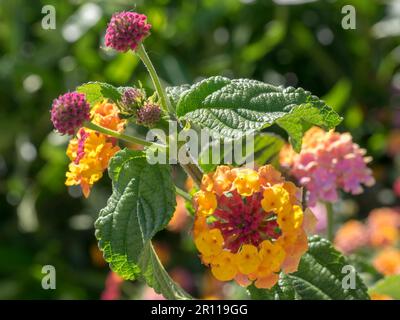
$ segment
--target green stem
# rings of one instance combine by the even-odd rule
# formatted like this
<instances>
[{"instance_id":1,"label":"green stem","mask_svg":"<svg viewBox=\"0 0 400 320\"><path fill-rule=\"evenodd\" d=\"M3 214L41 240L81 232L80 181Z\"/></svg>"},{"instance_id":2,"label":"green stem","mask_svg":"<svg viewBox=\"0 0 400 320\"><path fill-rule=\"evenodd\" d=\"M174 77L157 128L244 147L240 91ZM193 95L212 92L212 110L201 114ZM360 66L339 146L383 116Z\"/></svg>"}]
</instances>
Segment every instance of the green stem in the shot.
<instances>
[{"instance_id":1,"label":"green stem","mask_svg":"<svg viewBox=\"0 0 400 320\"><path fill-rule=\"evenodd\" d=\"M202 176L203 178L203 173L199 166L195 163L195 161L191 155L189 153L189 156L191 160L191 162L187 164L184 164L180 163L180 165L184 170L193 180L195 184L199 187L201 186ZM178 150L183 147L185 146L186 142L178 141L177 144L178 144L177 148Z\"/></svg>"},{"instance_id":2,"label":"green stem","mask_svg":"<svg viewBox=\"0 0 400 320\"><path fill-rule=\"evenodd\" d=\"M143 45L144 44L140 44L136 52L146 67L149 73L157 93L161 100L161 104L164 110L165 111L170 114L170 116L174 114L174 111L170 103L169 99L168 99L155 69Z\"/></svg>"},{"instance_id":3,"label":"green stem","mask_svg":"<svg viewBox=\"0 0 400 320\"><path fill-rule=\"evenodd\" d=\"M131 143L139 144L145 146L150 146L156 144L140 138L120 133L98 125L92 122L86 122L84 125L86 128L94 130L99 132L116 138Z\"/></svg>"},{"instance_id":4,"label":"green stem","mask_svg":"<svg viewBox=\"0 0 400 320\"><path fill-rule=\"evenodd\" d=\"M333 241L334 229L334 214L333 207L332 203L328 202L325 203L327 214L327 225L326 230L327 234L327 238L329 241Z\"/></svg>"},{"instance_id":5,"label":"green stem","mask_svg":"<svg viewBox=\"0 0 400 320\"><path fill-rule=\"evenodd\" d=\"M192 196L183 190L176 186L175 185L176 194L180 195L182 197L188 201L192 201Z\"/></svg>"},{"instance_id":6,"label":"green stem","mask_svg":"<svg viewBox=\"0 0 400 320\"><path fill-rule=\"evenodd\" d=\"M195 184L199 187L201 186L201 183L203 174L200 168L194 163L190 163L185 165L181 164L180 163L181 166L184 170L193 180Z\"/></svg>"},{"instance_id":7,"label":"green stem","mask_svg":"<svg viewBox=\"0 0 400 320\"><path fill-rule=\"evenodd\" d=\"M153 83L154 88L156 89L157 93L160 98L162 107L165 112L169 113L169 116L173 119L175 119L175 112L170 103L170 101L167 96L162 85L155 69L144 47L141 43L136 51L136 52L146 67L149 73ZM199 167L195 164L191 164L185 165L181 164L182 167L188 175L190 175L196 184L200 187L202 176L202 172Z\"/></svg>"}]
</instances>

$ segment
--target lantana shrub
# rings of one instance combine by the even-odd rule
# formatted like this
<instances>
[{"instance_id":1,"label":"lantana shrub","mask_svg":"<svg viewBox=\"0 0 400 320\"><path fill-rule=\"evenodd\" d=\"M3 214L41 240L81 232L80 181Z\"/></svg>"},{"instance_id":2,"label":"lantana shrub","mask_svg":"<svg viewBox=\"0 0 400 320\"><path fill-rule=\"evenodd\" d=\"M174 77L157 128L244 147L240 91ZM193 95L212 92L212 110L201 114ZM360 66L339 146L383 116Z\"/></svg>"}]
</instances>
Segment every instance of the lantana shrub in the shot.
<instances>
[{"instance_id":1,"label":"lantana shrub","mask_svg":"<svg viewBox=\"0 0 400 320\"><path fill-rule=\"evenodd\" d=\"M357 194L363 191L362 186L370 186L374 183L364 150L353 142L350 133L340 134L333 130L343 119L322 100L301 88L284 88L249 79L233 79L217 76L205 79L197 83L164 88L144 47L144 40L150 36L151 27L145 15L132 12L121 12L113 15L105 33L105 45L111 50L136 54L146 66L154 88L150 93L141 87L127 86L118 88L106 83L92 82L84 84L54 100L51 110L51 119L58 133L72 135L67 150L70 163L66 177L66 186L79 185L85 197L90 196L91 189L107 170L112 183L112 194L98 216L95 226L99 247L119 282L123 279L142 281L168 299L193 299L167 273L156 254L152 242L154 235L168 225L176 208L176 194L180 194L193 213L192 239L205 268L209 267L214 277L221 282L233 281L245 288L253 299L369 299L367 288L357 273L353 271L354 285L346 286L343 269L351 263L325 239L314 234L316 219L310 207L319 202L327 206L329 226L333 217L333 204L343 192ZM206 164L202 154L195 153L187 140L176 141L168 129L174 125L178 134L207 132L220 147L223 140L238 142L253 141L252 162L220 159ZM171 175L171 164L179 164L192 182L187 191L177 188ZM152 134L146 139L132 134L138 126ZM170 161L160 162L150 161L150 154L167 155ZM280 137L267 130L273 125L283 129L286 137ZM184 151L184 155L172 156L175 146Z\"/></svg>"}]
</instances>

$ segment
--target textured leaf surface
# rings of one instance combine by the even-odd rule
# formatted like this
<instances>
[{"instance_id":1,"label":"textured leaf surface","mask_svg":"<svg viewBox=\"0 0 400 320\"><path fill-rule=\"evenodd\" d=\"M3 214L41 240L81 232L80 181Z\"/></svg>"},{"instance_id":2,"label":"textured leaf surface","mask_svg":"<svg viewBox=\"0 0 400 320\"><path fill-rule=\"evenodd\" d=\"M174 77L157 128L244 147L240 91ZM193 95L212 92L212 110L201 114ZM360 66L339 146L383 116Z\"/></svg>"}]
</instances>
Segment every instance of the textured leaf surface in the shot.
<instances>
[{"instance_id":1,"label":"textured leaf surface","mask_svg":"<svg viewBox=\"0 0 400 320\"><path fill-rule=\"evenodd\" d=\"M186 91L190 89L190 85L189 84L185 84L183 85L170 87L166 87L166 92L168 97L169 97L172 104L174 108L175 108L182 94Z\"/></svg>"},{"instance_id":2,"label":"textured leaf surface","mask_svg":"<svg viewBox=\"0 0 400 320\"><path fill-rule=\"evenodd\" d=\"M119 152L111 159L109 167L109 174L113 184L113 192L107 203L106 207L102 209L95 224L96 230L96 236L99 241L99 247L103 251L105 259L110 265L113 270L125 279L132 279L143 277L156 291L164 294L169 299L182 297L180 288L173 282L160 264L151 244L152 237L168 223L174 211L175 205L175 188L171 178L170 167L166 165L149 165L144 152L125 149Z\"/></svg>"},{"instance_id":3,"label":"textured leaf surface","mask_svg":"<svg viewBox=\"0 0 400 320\"><path fill-rule=\"evenodd\" d=\"M312 125L317 125L327 129L333 128L341 122L341 117L321 100L301 88L290 87L286 88L278 87L253 80L243 79L232 80L218 76L206 79L194 85L188 90L183 91L176 108L177 114L180 119L189 121L204 128L208 128L213 135L219 137L239 138L276 123L287 131L296 150L301 148L301 138L306 130Z\"/></svg>"},{"instance_id":4,"label":"textured leaf surface","mask_svg":"<svg viewBox=\"0 0 400 320\"><path fill-rule=\"evenodd\" d=\"M115 102L120 99L121 95L120 91L115 87L106 83L96 82L89 82L82 85L77 88L77 91L85 94L88 102L92 105L96 103L100 102L105 99L111 100Z\"/></svg>"},{"instance_id":5,"label":"textured leaf surface","mask_svg":"<svg viewBox=\"0 0 400 320\"><path fill-rule=\"evenodd\" d=\"M253 287L249 288L250 293L254 299L269 299L282 300L291 299L314 300L368 300L369 298L366 287L358 275L355 273L356 283L355 289L345 289L342 285L343 278L350 273L346 272L342 273L342 268L348 264L343 255L333 248L330 242L317 236L309 237L309 250L302 258L297 272L286 275L281 273L279 282L270 290L264 290Z\"/></svg>"}]
</instances>

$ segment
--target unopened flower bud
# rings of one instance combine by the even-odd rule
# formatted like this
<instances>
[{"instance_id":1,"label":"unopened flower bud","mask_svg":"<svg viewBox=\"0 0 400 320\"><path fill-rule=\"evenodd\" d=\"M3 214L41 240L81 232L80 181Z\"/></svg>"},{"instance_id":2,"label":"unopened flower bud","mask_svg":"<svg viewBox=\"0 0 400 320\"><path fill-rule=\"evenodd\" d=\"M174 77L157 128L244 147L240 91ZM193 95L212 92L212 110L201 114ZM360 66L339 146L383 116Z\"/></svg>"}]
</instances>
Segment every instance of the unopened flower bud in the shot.
<instances>
[{"instance_id":1,"label":"unopened flower bud","mask_svg":"<svg viewBox=\"0 0 400 320\"><path fill-rule=\"evenodd\" d=\"M137 109L141 107L144 104L145 100L145 94L143 90L136 88L130 87L132 88L126 88L123 93L121 99L120 110L123 115L132 116L136 113Z\"/></svg>"},{"instance_id":2,"label":"unopened flower bud","mask_svg":"<svg viewBox=\"0 0 400 320\"><path fill-rule=\"evenodd\" d=\"M148 102L144 105L144 106L138 109L136 114L137 118L137 120L136 118L137 124L142 125L148 127L152 127L160 120L161 114L161 109L159 105L154 103Z\"/></svg>"},{"instance_id":3,"label":"unopened flower bud","mask_svg":"<svg viewBox=\"0 0 400 320\"><path fill-rule=\"evenodd\" d=\"M105 38L105 45L121 52L125 52L129 50L136 50L138 46L150 33L151 25L147 23L147 16L133 12L121 12L113 15L107 27Z\"/></svg>"},{"instance_id":4,"label":"unopened flower bud","mask_svg":"<svg viewBox=\"0 0 400 320\"><path fill-rule=\"evenodd\" d=\"M56 130L62 134L67 134L72 135L82 126L84 122L90 120L90 107L88 102L87 102L84 94L75 92L71 92L60 96L53 101L51 112L51 120Z\"/></svg>"}]
</instances>

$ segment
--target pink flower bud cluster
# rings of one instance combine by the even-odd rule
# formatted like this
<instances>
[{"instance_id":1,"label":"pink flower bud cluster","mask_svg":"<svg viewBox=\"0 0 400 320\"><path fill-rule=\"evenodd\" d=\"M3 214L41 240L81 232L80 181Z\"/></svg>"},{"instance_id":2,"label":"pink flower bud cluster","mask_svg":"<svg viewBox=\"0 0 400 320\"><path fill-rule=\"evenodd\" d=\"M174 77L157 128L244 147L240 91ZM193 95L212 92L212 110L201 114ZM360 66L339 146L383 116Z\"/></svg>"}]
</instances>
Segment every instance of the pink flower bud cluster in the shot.
<instances>
[{"instance_id":1,"label":"pink flower bud cluster","mask_svg":"<svg viewBox=\"0 0 400 320\"><path fill-rule=\"evenodd\" d=\"M82 126L84 122L90 120L90 108L89 104L86 100L84 94L75 92L71 92L60 96L53 101L51 112L51 120L56 130L62 134L67 134L72 135Z\"/></svg>"},{"instance_id":2,"label":"pink flower bud cluster","mask_svg":"<svg viewBox=\"0 0 400 320\"><path fill-rule=\"evenodd\" d=\"M105 38L105 45L121 52L125 52L129 50L136 50L138 46L150 33L151 25L147 23L147 16L133 12L121 12L113 15L107 27Z\"/></svg>"},{"instance_id":3,"label":"pink flower bud cluster","mask_svg":"<svg viewBox=\"0 0 400 320\"><path fill-rule=\"evenodd\" d=\"M137 110L136 116L136 120L137 124L142 125L148 127L152 127L160 120L161 114L161 109L159 105L154 103L148 102L146 102L142 107Z\"/></svg>"},{"instance_id":4,"label":"pink flower bud cluster","mask_svg":"<svg viewBox=\"0 0 400 320\"><path fill-rule=\"evenodd\" d=\"M312 127L305 135L303 139L303 147L299 154L295 153L290 146L285 147L281 152L280 159L282 165L289 167L291 174L297 178L299 183L307 189L308 193L308 204L311 206L315 205L318 200L330 202L334 202L338 200L338 190L341 189L346 192L353 194L359 194L363 192L362 185L371 186L375 183L371 170L367 167L367 163L371 161L371 157L365 157L366 151L353 142L350 133L345 133L341 134L333 131L326 132L317 127Z\"/></svg>"}]
</instances>

